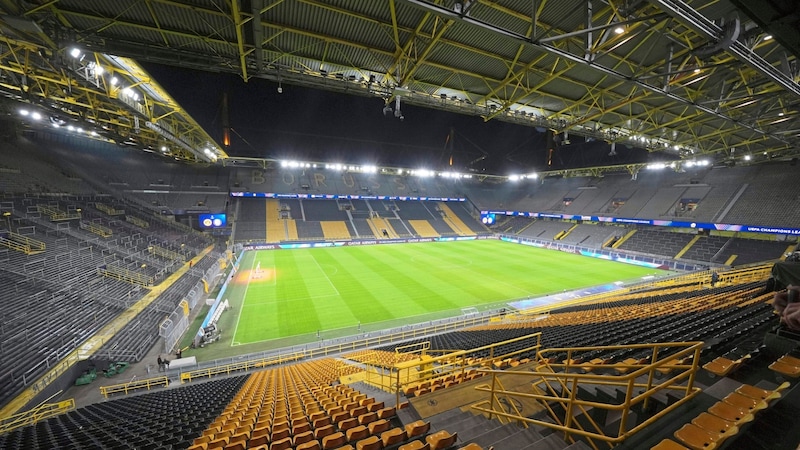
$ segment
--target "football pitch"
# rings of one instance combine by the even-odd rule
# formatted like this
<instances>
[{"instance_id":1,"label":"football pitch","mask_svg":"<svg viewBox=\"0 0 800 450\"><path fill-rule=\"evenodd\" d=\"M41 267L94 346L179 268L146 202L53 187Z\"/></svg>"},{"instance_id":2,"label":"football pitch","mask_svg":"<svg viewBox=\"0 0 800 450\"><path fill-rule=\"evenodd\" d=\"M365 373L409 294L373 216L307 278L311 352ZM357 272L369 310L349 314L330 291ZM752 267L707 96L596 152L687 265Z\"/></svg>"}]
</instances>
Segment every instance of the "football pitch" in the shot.
<instances>
[{"instance_id":1,"label":"football pitch","mask_svg":"<svg viewBox=\"0 0 800 450\"><path fill-rule=\"evenodd\" d=\"M618 281L629 281L659 270L494 240L462 241L283 250L246 251L225 293L234 314L227 314L233 330L231 346L260 343L277 339L343 329L366 330L405 325L458 314L465 308L484 309L503 306L509 301L540 296Z\"/></svg>"}]
</instances>

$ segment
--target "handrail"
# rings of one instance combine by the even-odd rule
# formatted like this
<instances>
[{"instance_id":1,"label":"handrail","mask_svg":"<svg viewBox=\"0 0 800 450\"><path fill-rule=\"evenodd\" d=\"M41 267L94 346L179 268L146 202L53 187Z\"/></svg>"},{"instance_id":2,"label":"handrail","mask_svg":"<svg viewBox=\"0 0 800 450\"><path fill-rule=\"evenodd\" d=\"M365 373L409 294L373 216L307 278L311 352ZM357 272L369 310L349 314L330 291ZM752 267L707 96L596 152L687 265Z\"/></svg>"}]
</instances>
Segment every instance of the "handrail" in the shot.
<instances>
[{"instance_id":1,"label":"handrail","mask_svg":"<svg viewBox=\"0 0 800 450\"><path fill-rule=\"evenodd\" d=\"M565 433L568 438L573 434L584 437L597 450L594 440L603 441L613 447L699 394L700 389L694 386L694 379L698 368L703 342L670 342L666 343L640 344L571 348L551 348L538 351L536 361L540 364L535 371L491 370L479 370L496 378L502 374L527 375L536 380L532 384L537 387L542 383L545 387L533 392L519 392L480 386L476 390L489 393L489 399L473 405L473 409L509 419L548 427ZM600 365L573 362L572 354L579 352L621 349L652 349L651 357L631 363ZM497 395L533 399L541 402L555 420L555 424L500 410L494 407L492 400ZM679 399L640 423L628 429L628 421L632 407L641 404L642 409L647 409L651 398L662 390L684 395ZM577 392L581 384L617 386L625 391L625 399L618 403L577 398ZM609 436L587 413L586 407L621 412L620 424L616 435ZM586 367L599 368L631 369L626 373L619 375L584 373L576 371ZM656 370L668 368L679 372L659 383L653 382ZM594 431L588 430L574 420L576 407ZM548 353L567 353L564 363L549 362ZM550 404L561 404L564 416L563 421L554 411ZM552 381L562 387L560 395L552 386ZM646 382L636 382L637 378L647 376ZM667 351L671 352L666 356L659 356ZM641 393L634 393L635 389L642 389ZM691 363L684 362L691 357Z\"/></svg>"},{"instance_id":2,"label":"handrail","mask_svg":"<svg viewBox=\"0 0 800 450\"><path fill-rule=\"evenodd\" d=\"M6 433L18 428L36 423L40 421L66 412L75 408L75 402L73 398L55 403L44 403L26 411L12 415L4 419L0 420L0 434Z\"/></svg>"},{"instance_id":3,"label":"handrail","mask_svg":"<svg viewBox=\"0 0 800 450\"><path fill-rule=\"evenodd\" d=\"M144 388L149 390L153 387L163 386L164 387L168 386L169 382L168 378L164 376L142 379L114 385L100 387L100 393L107 399L111 394L120 393L127 394L133 391Z\"/></svg>"}]
</instances>

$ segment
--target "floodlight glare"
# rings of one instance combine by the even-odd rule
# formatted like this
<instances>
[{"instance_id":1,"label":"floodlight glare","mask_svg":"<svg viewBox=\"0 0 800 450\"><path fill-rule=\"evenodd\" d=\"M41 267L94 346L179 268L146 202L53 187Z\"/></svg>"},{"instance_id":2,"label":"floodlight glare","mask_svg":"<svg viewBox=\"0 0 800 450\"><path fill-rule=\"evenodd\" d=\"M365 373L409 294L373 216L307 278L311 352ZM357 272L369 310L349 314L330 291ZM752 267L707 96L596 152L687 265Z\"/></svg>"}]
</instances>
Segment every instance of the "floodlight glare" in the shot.
<instances>
[{"instance_id":1,"label":"floodlight glare","mask_svg":"<svg viewBox=\"0 0 800 450\"><path fill-rule=\"evenodd\" d=\"M81 54L81 50L77 48L72 48L70 52L70 55L74 58L78 58Z\"/></svg>"}]
</instances>

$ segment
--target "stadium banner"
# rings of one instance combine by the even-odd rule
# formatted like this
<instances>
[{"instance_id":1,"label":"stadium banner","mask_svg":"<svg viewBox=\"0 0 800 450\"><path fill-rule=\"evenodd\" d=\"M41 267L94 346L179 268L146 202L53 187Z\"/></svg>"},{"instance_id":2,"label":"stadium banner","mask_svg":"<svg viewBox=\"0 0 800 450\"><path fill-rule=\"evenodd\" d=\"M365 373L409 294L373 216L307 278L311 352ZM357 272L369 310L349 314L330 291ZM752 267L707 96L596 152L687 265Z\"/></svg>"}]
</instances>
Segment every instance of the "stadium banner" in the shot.
<instances>
[{"instance_id":1,"label":"stadium banner","mask_svg":"<svg viewBox=\"0 0 800 450\"><path fill-rule=\"evenodd\" d=\"M254 198L285 199L315 199L338 200L376 200L399 201L425 201L448 202L465 202L467 198L461 197L439 197L417 196L393 196L371 195L348 195L326 194L303 194L281 193L249 192L237 191L233 191L229 193L231 197Z\"/></svg>"},{"instance_id":2,"label":"stadium banner","mask_svg":"<svg viewBox=\"0 0 800 450\"><path fill-rule=\"evenodd\" d=\"M608 260L657 269L689 271L703 270L707 267L690 263L657 258L651 256L635 255L624 253L617 250L602 250L592 249L580 246L551 241L544 241L528 238L523 238L516 236L501 235L498 239L507 242L540 248L578 254L584 256Z\"/></svg>"},{"instance_id":3,"label":"stadium banner","mask_svg":"<svg viewBox=\"0 0 800 450\"><path fill-rule=\"evenodd\" d=\"M762 233L773 234L800 235L800 228L761 226L683 221L673 220L660 220L629 218L596 216L576 215L548 213L499 210L481 210L481 217L500 215L535 218L544 218L562 220L571 220L591 222L598 222L655 226L678 228L688 228L706 230Z\"/></svg>"},{"instance_id":4,"label":"stadium banner","mask_svg":"<svg viewBox=\"0 0 800 450\"><path fill-rule=\"evenodd\" d=\"M288 249L317 248L323 248L353 246L363 246L385 244L436 242L446 242L476 240L499 239L499 237L494 235L476 235L474 236L459 236L447 237L425 238L411 238L389 239L378 240L374 239L339 241L317 241L275 244L257 243L243 245L243 250L265 250Z\"/></svg>"}]
</instances>

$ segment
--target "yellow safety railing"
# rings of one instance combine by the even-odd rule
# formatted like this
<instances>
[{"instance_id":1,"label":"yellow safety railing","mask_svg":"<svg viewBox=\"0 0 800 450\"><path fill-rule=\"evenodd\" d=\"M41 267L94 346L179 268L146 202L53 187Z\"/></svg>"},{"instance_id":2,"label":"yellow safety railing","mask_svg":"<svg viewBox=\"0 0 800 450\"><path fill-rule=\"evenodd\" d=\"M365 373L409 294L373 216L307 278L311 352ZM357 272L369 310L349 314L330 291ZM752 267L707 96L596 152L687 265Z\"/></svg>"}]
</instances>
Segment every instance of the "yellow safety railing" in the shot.
<instances>
[{"instance_id":1,"label":"yellow safety railing","mask_svg":"<svg viewBox=\"0 0 800 450\"><path fill-rule=\"evenodd\" d=\"M598 442L613 447L695 397L701 390L693 385L698 368L703 342L671 342L663 343L571 348L555 348L538 351L536 359L538 365L535 371L482 370L492 376L491 383L475 389L489 394L489 398L472 406L474 410L510 420L545 426L565 433L567 440L574 440L573 436L583 436L593 448L598 449ZM500 396L508 398L528 398L538 400L550 414L555 423L526 417L500 408ZM641 360L629 359L615 364L606 364L602 361L584 362L577 359L573 355L593 351L626 350L648 350L649 356ZM643 421L629 427L629 421L636 416L632 408L641 406L646 411L653 396L665 392L671 393L679 398ZM581 386L604 385L618 388L624 395L624 399L619 402L580 398ZM532 392L519 392L502 389L496 379L501 374L522 375L531 377ZM603 426L596 423L588 413L589 409L612 411L620 416L619 427L615 433L607 434ZM551 362L553 355L566 353L566 358L560 363ZM618 375L594 373L603 370L612 370ZM663 374L664 378L656 380L656 372ZM580 415L584 423L577 420Z\"/></svg>"},{"instance_id":2,"label":"yellow safety railing","mask_svg":"<svg viewBox=\"0 0 800 450\"><path fill-rule=\"evenodd\" d=\"M167 387L169 383L168 377L164 376L150 378L130 381L130 382L107 386L100 387L100 392L106 399L111 395L120 393L125 394L142 389L150 390L157 387Z\"/></svg>"},{"instance_id":3,"label":"yellow safety railing","mask_svg":"<svg viewBox=\"0 0 800 450\"><path fill-rule=\"evenodd\" d=\"M178 253L156 245L149 245L148 248L148 252L153 255L163 257L172 260L182 261L185 259L184 256Z\"/></svg>"},{"instance_id":4,"label":"yellow safety railing","mask_svg":"<svg viewBox=\"0 0 800 450\"><path fill-rule=\"evenodd\" d=\"M98 268L97 270L98 274L129 283L144 286L152 286L154 282L154 278L125 268L113 266L106 266L106 268Z\"/></svg>"},{"instance_id":5,"label":"yellow safety railing","mask_svg":"<svg viewBox=\"0 0 800 450\"><path fill-rule=\"evenodd\" d=\"M0 434L6 433L18 428L36 423L42 420L58 415L62 414L75 408L75 403L73 398L55 403L44 403L24 412L15 414L6 418L0 420Z\"/></svg>"},{"instance_id":6,"label":"yellow safety railing","mask_svg":"<svg viewBox=\"0 0 800 450\"><path fill-rule=\"evenodd\" d=\"M3 238L0 235L0 244L13 250L21 252L30 255L41 253L45 251L47 245L43 242L10 231L5 233Z\"/></svg>"},{"instance_id":7,"label":"yellow safety railing","mask_svg":"<svg viewBox=\"0 0 800 450\"><path fill-rule=\"evenodd\" d=\"M395 393L397 404L400 404L400 395L409 387L416 384L441 378L445 378L451 375L463 377L469 372L481 368L497 367L512 359L524 353L534 353L540 348L541 340L541 333L531 334L467 350L430 350L428 345L412 344L411 350L420 357L413 360L395 363L393 367L387 370L380 364L373 365L363 361L366 372L366 381L370 384L388 392ZM498 349L502 346L528 339L535 339L535 344L507 353L500 353ZM477 354L488 353L487 357L476 357ZM399 351L398 354L408 354ZM418 349L412 348L419 345Z\"/></svg>"},{"instance_id":8,"label":"yellow safety railing","mask_svg":"<svg viewBox=\"0 0 800 450\"><path fill-rule=\"evenodd\" d=\"M134 216L126 215L125 219L126 221L142 228L149 228L149 222L146 221Z\"/></svg>"},{"instance_id":9,"label":"yellow safety railing","mask_svg":"<svg viewBox=\"0 0 800 450\"><path fill-rule=\"evenodd\" d=\"M95 208L111 216L117 215L121 215L125 214L125 210L123 209L116 209L110 206L106 205L102 203L95 203Z\"/></svg>"},{"instance_id":10,"label":"yellow safety railing","mask_svg":"<svg viewBox=\"0 0 800 450\"><path fill-rule=\"evenodd\" d=\"M370 337L314 348L308 348L300 352L292 352L271 357L255 359L229 364L224 364L186 372L181 375L181 382L189 382L197 378L211 377L218 375L227 375L236 372L263 368L269 365L305 359L309 359L340 354L345 352L359 350L391 343L464 328L470 326L482 324L489 320L489 316L482 317L469 317L442 324L436 324L425 327L415 327L389 334Z\"/></svg>"},{"instance_id":11,"label":"yellow safety railing","mask_svg":"<svg viewBox=\"0 0 800 450\"><path fill-rule=\"evenodd\" d=\"M66 212L62 211L57 208L43 205L37 205L37 211L46 215L50 218L51 221L57 221L79 219L81 218L81 214L78 212Z\"/></svg>"},{"instance_id":12,"label":"yellow safety railing","mask_svg":"<svg viewBox=\"0 0 800 450\"><path fill-rule=\"evenodd\" d=\"M98 224L91 222L80 222L80 228L103 237L111 237L113 234L113 230L103 225Z\"/></svg>"},{"instance_id":13,"label":"yellow safety railing","mask_svg":"<svg viewBox=\"0 0 800 450\"><path fill-rule=\"evenodd\" d=\"M197 378L205 378L223 374L228 375L238 372L254 369L259 369L274 365L301 360L306 357L305 352L297 352L286 355L282 355L273 357L250 360L189 371L181 373L180 379L182 383L190 382Z\"/></svg>"}]
</instances>

